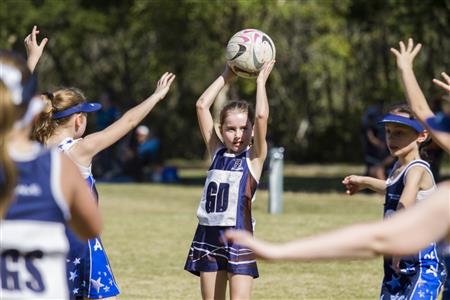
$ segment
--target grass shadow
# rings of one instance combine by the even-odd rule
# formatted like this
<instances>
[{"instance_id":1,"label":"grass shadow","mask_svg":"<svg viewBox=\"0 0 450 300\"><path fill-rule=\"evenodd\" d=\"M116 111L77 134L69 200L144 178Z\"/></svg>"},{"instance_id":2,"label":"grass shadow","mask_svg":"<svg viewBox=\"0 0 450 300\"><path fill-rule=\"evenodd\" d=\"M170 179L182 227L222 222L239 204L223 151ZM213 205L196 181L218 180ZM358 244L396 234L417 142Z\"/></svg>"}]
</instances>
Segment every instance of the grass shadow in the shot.
<instances>
[{"instance_id":1,"label":"grass shadow","mask_svg":"<svg viewBox=\"0 0 450 300\"><path fill-rule=\"evenodd\" d=\"M283 181L283 190L286 192L303 192L324 193L335 192L344 193L345 191L344 187L341 182L343 178L342 176L309 176L311 177L303 176L284 176ZM205 181L205 176L190 176L188 177L181 177L179 184L183 185L192 186L203 186ZM267 176L264 176L260 183L259 189L268 189L268 180Z\"/></svg>"}]
</instances>

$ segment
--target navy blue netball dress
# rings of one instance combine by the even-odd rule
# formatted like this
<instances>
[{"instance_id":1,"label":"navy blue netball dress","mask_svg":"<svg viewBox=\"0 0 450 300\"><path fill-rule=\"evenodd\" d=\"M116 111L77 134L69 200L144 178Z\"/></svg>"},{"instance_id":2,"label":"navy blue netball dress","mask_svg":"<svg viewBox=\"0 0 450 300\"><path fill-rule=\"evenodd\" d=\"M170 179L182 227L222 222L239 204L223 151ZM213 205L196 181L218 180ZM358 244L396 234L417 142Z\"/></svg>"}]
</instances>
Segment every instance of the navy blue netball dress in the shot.
<instances>
[{"instance_id":1,"label":"navy blue netball dress","mask_svg":"<svg viewBox=\"0 0 450 300\"><path fill-rule=\"evenodd\" d=\"M120 293L113 275L106 253L99 237L93 239L89 239L87 243L79 240L70 228L67 228L67 235L69 240L70 248L69 254L67 258L67 266L69 282L69 286L72 298L83 298L83 297L96 299L116 296ZM77 164L83 177L84 177L92 191L98 199L98 194L96 190L94 178L91 171L91 166L85 167ZM71 138L66 138L57 146L60 150L66 153L78 141Z\"/></svg>"},{"instance_id":2,"label":"navy blue netball dress","mask_svg":"<svg viewBox=\"0 0 450 300\"><path fill-rule=\"evenodd\" d=\"M254 253L249 249L222 239L225 231L231 228L253 232L253 228L251 210L252 202L258 183L250 169L248 149L239 154L226 153L227 148L221 148L216 151L211 165L208 171L203 193L197 213L199 223L185 264L185 270L199 276L201 272L225 271L235 274L248 275L255 278L259 276Z\"/></svg>"},{"instance_id":3,"label":"navy blue netball dress","mask_svg":"<svg viewBox=\"0 0 450 300\"><path fill-rule=\"evenodd\" d=\"M381 292L380 299L388 300L393 299L402 299L406 300L413 299L437 299L443 280L443 265L438 256L436 243L433 243L415 255L401 257L399 271L398 273L392 268L392 257L384 257L384 275ZM406 176L409 170L413 167L423 167L432 176L429 164L422 160L414 160L408 164L400 174L394 178L390 176L387 181L387 187L384 208L384 217L386 218L392 215L397 209L398 204L405 185ZM425 191L419 191L415 202L419 202L427 198L435 189L434 183L432 188Z\"/></svg>"},{"instance_id":4,"label":"navy blue netball dress","mask_svg":"<svg viewBox=\"0 0 450 300\"><path fill-rule=\"evenodd\" d=\"M66 277L66 258L69 247L65 232L65 225L70 216L68 205L64 198L60 184L61 173L60 166L60 153L56 150L44 150L39 144L33 144L33 151L25 153L10 151L10 155L16 165L18 175L14 198L6 212L5 219L0 221L0 299L28 299L39 300L48 299L69 299L68 285Z\"/></svg>"}]
</instances>

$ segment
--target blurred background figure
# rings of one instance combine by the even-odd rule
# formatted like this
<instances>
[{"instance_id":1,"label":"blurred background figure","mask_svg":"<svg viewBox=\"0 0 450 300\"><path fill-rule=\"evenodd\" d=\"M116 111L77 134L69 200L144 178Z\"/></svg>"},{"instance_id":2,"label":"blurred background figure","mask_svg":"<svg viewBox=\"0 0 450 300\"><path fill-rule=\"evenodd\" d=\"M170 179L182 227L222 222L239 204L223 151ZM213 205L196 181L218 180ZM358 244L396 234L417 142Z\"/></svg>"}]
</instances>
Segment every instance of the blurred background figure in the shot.
<instances>
[{"instance_id":1,"label":"blurred background figure","mask_svg":"<svg viewBox=\"0 0 450 300\"><path fill-rule=\"evenodd\" d=\"M146 125L139 125L135 131L135 138L131 146L127 155L128 158L124 161L124 171L125 175L130 176L133 180L138 182L151 181L160 182L161 180L163 166L160 153L160 141Z\"/></svg>"},{"instance_id":2,"label":"blurred background figure","mask_svg":"<svg viewBox=\"0 0 450 300\"><path fill-rule=\"evenodd\" d=\"M379 125L378 122L383 118L382 106L379 104L368 107L362 118L362 139L364 155L364 160L366 168L365 175L379 179L385 180L389 170L392 166L394 159L389 153L389 151L386 145L385 138L384 127Z\"/></svg>"}]
</instances>

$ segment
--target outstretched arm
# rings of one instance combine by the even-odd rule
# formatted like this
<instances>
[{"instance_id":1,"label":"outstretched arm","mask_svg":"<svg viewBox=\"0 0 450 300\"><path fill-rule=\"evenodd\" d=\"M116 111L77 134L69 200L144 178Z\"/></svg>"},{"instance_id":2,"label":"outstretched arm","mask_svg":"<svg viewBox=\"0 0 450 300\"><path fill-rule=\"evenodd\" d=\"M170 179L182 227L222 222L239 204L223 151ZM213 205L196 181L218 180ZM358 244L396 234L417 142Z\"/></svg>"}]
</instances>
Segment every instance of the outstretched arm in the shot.
<instances>
[{"instance_id":1,"label":"outstretched arm","mask_svg":"<svg viewBox=\"0 0 450 300\"><path fill-rule=\"evenodd\" d=\"M267 155L267 144L266 137L269 112L269 105L266 90L266 83L275 63L275 59L265 63L256 80L257 87L256 96L255 116L254 127L254 141L251 149L250 158L253 166L259 174L262 172L264 161Z\"/></svg>"},{"instance_id":2,"label":"outstretched arm","mask_svg":"<svg viewBox=\"0 0 450 300\"><path fill-rule=\"evenodd\" d=\"M134 128L144 119L158 102L164 99L169 90L171 85L175 78L174 74L166 72L162 76L158 82L154 93L141 103L129 110L118 120L103 130L89 135L75 145L71 151L71 153L76 157L78 162L86 164L89 164L94 156L99 152L110 146L121 138Z\"/></svg>"},{"instance_id":3,"label":"outstretched arm","mask_svg":"<svg viewBox=\"0 0 450 300\"><path fill-rule=\"evenodd\" d=\"M207 88L199 98L196 103L196 108L199 125L202 136L205 143L210 157L212 157L216 148L221 143L214 129L214 124L213 117L210 111L212 105L217 97L219 93L225 85L227 83L235 77L235 75L230 69L228 65L226 65L225 69L221 75Z\"/></svg>"},{"instance_id":4,"label":"outstretched arm","mask_svg":"<svg viewBox=\"0 0 450 300\"><path fill-rule=\"evenodd\" d=\"M225 233L226 239L242 245L251 249L261 258L273 260L314 260L371 257L375 255L408 255L416 253L430 244L443 238L448 237L450 228L450 185L448 182L439 186L438 190L426 200L407 210L402 211L387 220L373 223L355 225L328 233L282 244L274 244L254 239L249 232L232 230Z\"/></svg>"},{"instance_id":5,"label":"outstretched arm","mask_svg":"<svg viewBox=\"0 0 450 300\"><path fill-rule=\"evenodd\" d=\"M450 135L433 130L425 122L427 118L434 116L418 83L413 70L413 61L415 57L419 52L421 48L421 44L414 45L413 39L409 38L407 47L401 40L399 50L392 48L389 50L396 56L398 69L399 69L407 100L413 112L416 116L426 127L430 132L435 141L445 150L450 153Z\"/></svg>"},{"instance_id":6,"label":"outstretched arm","mask_svg":"<svg viewBox=\"0 0 450 300\"><path fill-rule=\"evenodd\" d=\"M384 194L386 190L386 182L383 180L367 176L349 175L344 178L342 182L346 188L346 192L348 195L352 195L364 189L368 188L380 194Z\"/></svg>"},{"instance_id":7,"label":"outstretched arm","mask_svg":"<svg viewBox=\"0 0 450 300\"><path fill-rule=\"evenodd\" d=\"M44 48L48 41L48 38L44 38L41 42L42 43L38 44L37 39L37 35L39 34L39 30L38 30L36 25L34 26L33 27L32 32L24 39L24 43L26 48L27 54L27 64L31 72L33 73L37 64L39 61L41 56L42 56Z\"/></svg>"}]
</instances>

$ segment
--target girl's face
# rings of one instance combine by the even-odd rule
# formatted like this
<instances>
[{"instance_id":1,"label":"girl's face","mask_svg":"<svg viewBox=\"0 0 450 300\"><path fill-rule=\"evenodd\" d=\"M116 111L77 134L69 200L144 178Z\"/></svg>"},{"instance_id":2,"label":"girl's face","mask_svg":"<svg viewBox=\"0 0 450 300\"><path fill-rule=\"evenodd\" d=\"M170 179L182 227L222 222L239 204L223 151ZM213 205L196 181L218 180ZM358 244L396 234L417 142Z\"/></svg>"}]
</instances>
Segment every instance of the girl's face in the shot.
<instances>
[{"instance_id":1,"label":"girl's face","mask_svg":"<svg viewBox=\"0 0 450 300\"><path fill-rule=\"evenodd\" d=\"M412 151L419 151L418 141L419 135L415 130L408 126L400 124L392 123L386 123L385 126L386 138L386 142L389 150L392 155L397 157L406 155Z\"/></svg>"},{"instance_id":2,"label":"girl's face","mask_svg":"<svg viewBox=\"0 0 450 300\"><path fill-rule=\"evenodd\" d=\"M245 112L231 111L227 116L221 126L221 132L225 145L230 153L239 153L245 150L251 141L253 128L251 123L248 119L247 113Z\"/></svg>"},{"instance_id":3,"label":"girl's face","mask_svg":"<svg viewBox=\"0 0 450 300\"><path fill-rule=\"evenodd\" d=\"M74 138L81 138L83 135L86 129L87 123L87 114L85 113L79 113L75 114L75 134Z\"/></svg>"}]
</instances>

